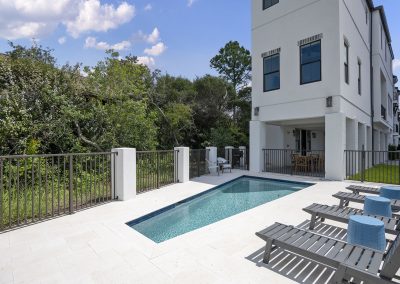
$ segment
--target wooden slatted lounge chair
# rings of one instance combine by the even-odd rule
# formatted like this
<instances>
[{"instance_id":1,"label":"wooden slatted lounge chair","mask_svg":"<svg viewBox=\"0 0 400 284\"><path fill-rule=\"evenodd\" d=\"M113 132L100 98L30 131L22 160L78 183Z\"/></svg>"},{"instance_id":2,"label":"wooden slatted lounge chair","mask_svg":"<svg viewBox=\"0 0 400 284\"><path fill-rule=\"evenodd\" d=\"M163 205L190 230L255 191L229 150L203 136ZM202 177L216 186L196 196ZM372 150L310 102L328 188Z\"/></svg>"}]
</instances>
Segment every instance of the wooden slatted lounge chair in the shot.
<instances>
[{"instance_id":1,"label":"wooden slatted lounge chair","mask_svg":"<svg viewBox=\"0 0 400 284\"><path fill-rule=\"evenodd\" d=\"M351 185L345 188L349 190L356 194L363 193L371 194L375 194L379 195L380 191L380 188L373 187L369 187L356 185Z\"/></svg>"},{"instance_id":2,"label":"wooden slatted lounge chair","mask_svg":"<svg viewBox=\"0 0 400 284\"><path fill-rule=\"evenodd\" d=\"M361 203L362 205L365 201L366 196L353 193L341 192L336 193L332 196L340 200L339 208L340 207L348 206L350 202ZM400 209L400 200L391 200L391 204L393 212L394 211L399 211Z\"/></svg>"},{"instance_id":3,"label":"wooden slatted lounge chair","mask_svg":"<svg viewBox=\"0 0 400 284\"><path fill-rule=\"evenodd\" d=\"M355 215L364 215L364 214L363 210L347 207L332 206L317 204L315 203L311 205L303 209L303 210L311 215L310 229L313 230L318 219L321 219L321 223L326 219L344 223L348 223L350 216ZM398 217L389 218L387 217L371 215L365 215L367 216L373 217L380 220L384 223L386 233L393 234L397 235L400 231L400 221Z\"/></svg>"},{"instance_id":4,"label":"wooden slatted lounge chair","mask_svg":"<svg viewBox=\"0 0 400 284\"><path fill-rule=\"evenodd\" d=\"M294 253L306 258L336 269L336 271L331 280L332 283L341 283L353 277L365 283L383 284L396 283L390 280L393 279L400 266L400 254L399 237L398 235L386 253L356 245L352 245L345 242L327 237L319 234L278 223L275 224L255 234L266 242L264 257L263 262L268 265L272 250L278 247ZM382 270L379 269L383 261Z\"/></svg>"}]
</instances>

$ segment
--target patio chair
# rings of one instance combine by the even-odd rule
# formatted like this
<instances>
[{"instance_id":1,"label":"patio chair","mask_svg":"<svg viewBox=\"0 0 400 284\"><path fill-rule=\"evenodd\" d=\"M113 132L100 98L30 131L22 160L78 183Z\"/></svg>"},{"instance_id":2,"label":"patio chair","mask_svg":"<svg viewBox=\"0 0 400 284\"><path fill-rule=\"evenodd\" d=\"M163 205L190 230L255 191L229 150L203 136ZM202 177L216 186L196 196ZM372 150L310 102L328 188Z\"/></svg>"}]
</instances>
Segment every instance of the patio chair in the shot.
<instances>
[{"instance_id":1,"label":"patio chair","mask_svg":"<svg viewBox=\"0 0 400 284\"><path fill-rule=\"evenodd\" d=\"M309 168L308 159L308 157L299 155L294 157L294 165L295 169L294 170L295 172L299 172L299 168L302 172L307 172Z\"/></svg>"},{"instance_id":2,"label":"patio chair","mask_svg":"<svg viewBox=\"0 0 400 284\"><path fill-rule=\"evenodd\" d=\"M208 173L211 174L211 169L216 169L217 171L218 177L219 175L220 168L218 164L219 163L208 161L210 160L206 159L208 169Z\"/></svg>"},{"instance_id":3,"label":"patio chair","mask_svg":"<svg viewBox=\"0 0 400 284\"><path fill-rule=\"evenodd\" d=\"M400 266L400 240L399 234L392 243L386 253L372 249L356 245L349 244L345 242L315 233L278 223L275 224L255 234L266 242L264 257L263 262L268 265L272 250L278 247L294 253L303 257L336 269L334 275L332 276L331 283L342 283L353 278L366 283L383 284L396 282L391 281L395 275ZM379 269L383 261L382 270Z\"/></svg>"},{"instance_id":4,"label":"patio chair","mask_svg":"<svg viewBox=\"0 0 400 284\"><path fill-rule=\"evenodd\" d=\"M383 222L385 226L386 233L393 234L397 235L400 231L400 220L398 215L395 215L391 218L381 216L371 215L364 214L364 210L347 207L341 208L338 206L332 206L317 204L315 203L303 209L307 213L311 214L310 230L314 230L316 222L319 218L323 223L326 219L348 224L350 216L355 215L363 215L373 217Z\"/></svg>"},{"instance_id":5,"label":"patio chair","mask_svg":"<svg viewBox=\"0 0 400 284\"><path fill-rule=\"evenodd\" d=\"M232 165L225 159L220 157L216 159L218 160L217 161L218 165L220 165L222 172L223 174L224 172L224 171L229 169L231 173L232 169Z\"/></svg>"},{"instance_id":6,"label":"patio chair","mask_svg":"<svg viewBox=\"0 0 400 284\"><path fill-rule=\"evenodd\" d=\"M356 194L363 193L371 194L375 194L379 195L380 191L380 188L373 187L369 187L356 185L351 185L345 188L351 191Z\"/></svg>"},{"instance_id":7,"label":"patio chair","mask_svg":"<svg viewBox=\"0 0 400 284\"><path fill-rule=\"evenodd\" d=\"M340 207L348 206L350 202L361 203L359 204L364 204L366 196L358 194L352 193L343 192L339 192L335 194L332 196L340 200L339 208ZM391 199L391 204L393 212L394 211L400 211L400 200L396 199L392 200Z\"/></svg>"}]
</instances>

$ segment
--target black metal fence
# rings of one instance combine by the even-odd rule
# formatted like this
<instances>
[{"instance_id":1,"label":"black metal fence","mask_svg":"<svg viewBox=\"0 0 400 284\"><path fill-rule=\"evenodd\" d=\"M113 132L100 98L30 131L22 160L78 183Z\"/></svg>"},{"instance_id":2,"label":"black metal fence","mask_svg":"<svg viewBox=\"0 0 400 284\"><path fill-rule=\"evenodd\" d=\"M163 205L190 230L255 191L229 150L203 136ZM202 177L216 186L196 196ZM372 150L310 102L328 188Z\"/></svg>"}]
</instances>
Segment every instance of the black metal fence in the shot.
<instances>
[{"instance_id":1,"label":"black metal fence","mask_svg":"<svg viewBox=\"0 0 400 284\"><path fill-rule=\"evenodd\" d=\"M295 150L285 149L263 149L264 172L268 172L275 173L291 175L298 175L316 177L325 177L325 151L318 150L306 151L301 153Z\"/></svg>"},{"instance_id":2,"label":"black metal fence","mask_svg":"<svg viewBox=\"0 0 400 284\"><path fill-rule=\"evenodd\" d=\"M68 214L112 200L114 187L112 183L112 161L117 153L105 153L75 154L41 155L0 156L0 231L9 229Z\"/></svg>"},{"instance_id":3,"label":"black metal fence","mask_svg":"<svg viewBox=\"0 0 400 284\"><path fill-rule=\"evenodd\" d=\"M136 157L137 169L137 173L136 177L137 181L137 193L141 193L156 189L165 186L178 182L177 172L178 172L178 161L177 157L179 150L171 150L169 151L147 151L137 152Z\"/></svg>"},{"instance_id":4,"label":"black metal fence","mask_svg":"<svg viewBox=\"0 0 400 284\"><path fill-rule=\"evenodd\" d=\"M191 149L190 152L190 164L189 168L190 178L193 179L191 178L199 177L208 173L208 161L207 163L208 154L209 150L203 149Z\"/></svg>"},{"instance_id":5,"label":"black metal fence","mask_svg":"<svg viewBox=\"0 0 400 284\"><path fill-rule=\"evenodd\" d=\"M235 148L236 149L232 149L232 155L231 159L232 163L232 167L233 169L248 170L249 166L248 159L249 153L247 149Z\"/></svg>"},{"instance_id":6,"label":"black metal fence","mask_svg":"<svg viewBox=\"0 0 400 284\"><path fill-rule=\"evenodd\" d=\"M400 151L387 151L345 150L346 179L364 182L364 181L380 183L400 184Z\"/></svg>"}]
</instances>

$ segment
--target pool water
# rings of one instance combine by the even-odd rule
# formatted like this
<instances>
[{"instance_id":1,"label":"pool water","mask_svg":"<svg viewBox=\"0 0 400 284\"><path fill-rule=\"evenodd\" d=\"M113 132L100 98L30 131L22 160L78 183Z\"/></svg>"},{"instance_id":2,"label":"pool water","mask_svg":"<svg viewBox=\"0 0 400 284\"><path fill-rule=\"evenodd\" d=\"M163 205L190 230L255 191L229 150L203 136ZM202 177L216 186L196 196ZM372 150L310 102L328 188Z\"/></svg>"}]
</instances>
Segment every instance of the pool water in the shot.
<instances>
[{"instance_id":1,"label":"pool water","mask_svg":"<svg viewBox=\"0 0 400 284\"><path fill-rule=\"evenodd\" d=\"M157 211L127 223L127 225L134 229L155 242L160 243L186 233L213 223L261 205L277 199L310 186L313 184L289 182L249 177L245 176L232 181Z\"/></svg>"}]
</instances>

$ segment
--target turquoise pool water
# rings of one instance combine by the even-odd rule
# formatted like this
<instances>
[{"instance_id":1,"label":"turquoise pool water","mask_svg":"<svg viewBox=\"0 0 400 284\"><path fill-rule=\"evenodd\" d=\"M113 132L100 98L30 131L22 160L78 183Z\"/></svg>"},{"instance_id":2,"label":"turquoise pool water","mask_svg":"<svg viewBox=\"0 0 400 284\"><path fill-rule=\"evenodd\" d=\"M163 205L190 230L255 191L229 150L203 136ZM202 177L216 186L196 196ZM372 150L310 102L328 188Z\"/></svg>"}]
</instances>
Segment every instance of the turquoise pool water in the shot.
<instances>
[{"instance_id":1,"label":"turquoise pool water","mask_svg":"<svg viewBox=\"0 0 400 284\"><path fill-rule=\"evenodd\" d=\"M186 233L213 223L261 205L313 185L304 183L297 183L282 181L249 177L242 177L222 185L205 192L182 201L127 223L127 225L134 229L155 242L160 243Z\"/></svg>"}]
</instances>

